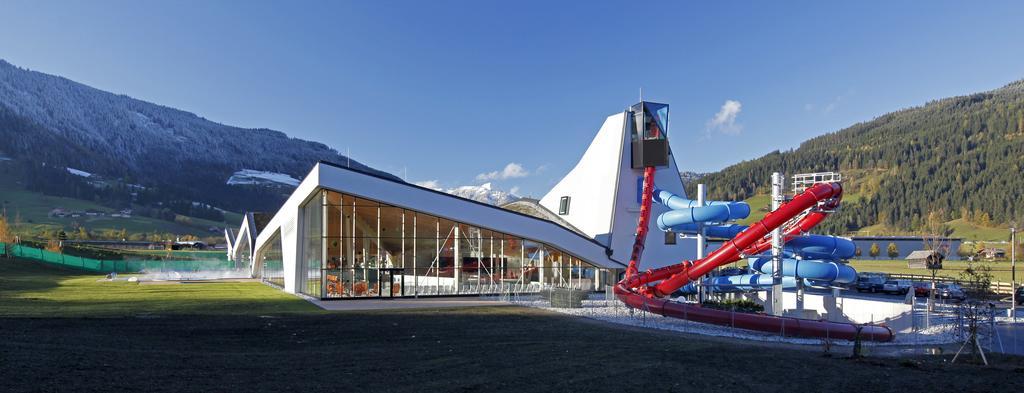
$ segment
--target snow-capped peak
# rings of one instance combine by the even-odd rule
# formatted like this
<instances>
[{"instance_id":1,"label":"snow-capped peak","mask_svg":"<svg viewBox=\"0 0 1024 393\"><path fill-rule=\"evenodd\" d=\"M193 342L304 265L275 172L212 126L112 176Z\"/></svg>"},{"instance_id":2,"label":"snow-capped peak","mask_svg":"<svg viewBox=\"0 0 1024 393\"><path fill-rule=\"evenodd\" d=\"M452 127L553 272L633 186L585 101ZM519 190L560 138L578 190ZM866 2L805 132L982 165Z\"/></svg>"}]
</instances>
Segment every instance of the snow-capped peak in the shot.
<instances>
[{"instance_id":1,"label":"snow-capped peak","mask_svg":"<svg viewBox=\"0 0 1024 393\"><path fill-rule=\"evenodd\" d=\"M497 188L490 182L478 185L461 186L447 189L443 188L437 180L429 180L413 183L419 186L443 192L460 197L494 205L503 205L518 200L520 197L510 192L506 192Z\"/></svg>"},{"instance_id":2,"label":"snow-capped peak","mask_svg":"<svg viewBox=\"0 0 1024 393\"><path fill-rule=\"evenodd\" d=\"M477 186L462 186L446 190L446 193L468 199L493 205L503 205L519 199L519 197L508 192L495 188L492 183L487 183Z\"/></svg>"}]
</instances>

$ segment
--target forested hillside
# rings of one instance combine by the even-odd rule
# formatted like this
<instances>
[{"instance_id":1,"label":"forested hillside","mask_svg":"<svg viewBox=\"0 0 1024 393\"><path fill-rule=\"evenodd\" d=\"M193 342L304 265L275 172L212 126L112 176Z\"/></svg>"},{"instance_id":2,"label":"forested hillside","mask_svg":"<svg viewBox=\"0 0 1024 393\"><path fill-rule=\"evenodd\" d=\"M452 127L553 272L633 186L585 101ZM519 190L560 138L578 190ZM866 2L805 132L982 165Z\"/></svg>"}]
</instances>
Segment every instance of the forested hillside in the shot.
<instances>
[{"instance_id":1,"label":"forested hillside","mask_svg":"<svg viewBox=\"0 0 1024 393\"><path fill-rule=\"evenodd\" d=\"M779 171L789 175L797 173L838 170L843 173L847 192L844 207L819 227L822 232L847 233L874 225L906 232L949 232L948 222L969 223L984 227L1021 221L1024 216L1024 105L1024 81L1018 81L992 91L934 101L923 106L899 111L806 141L793 151L773 152L755 160L745 161L703 177L711 197L722 199L744 199L766 192L771 172ZM687 192L692 193L697 185L689 184Z\"/></svg>"},{"instance_id":2,"label":"forested hillside","mask_svg":"<svg viewBox=\"0 0 1024 393\"><path fill-rule=\"evenodd\" d=\"M216 123L191 113L100 90L60 77L20 68L0 59L0 157L11 162L8 178L18 181L26 189L52 195L92 200L113 208L128 207L129 202L159 206L190 206L193 202L230 210L275 210L291 191L291 187L230 184L229 179L239 172L268 172L300 180L318 160L350 163L354 167L397 179L346 157L324 144L290 137L279 131L264 129L247 129ZM70 176L66 167L78 170L79 176Z\"/></svg>"}]
</instances>

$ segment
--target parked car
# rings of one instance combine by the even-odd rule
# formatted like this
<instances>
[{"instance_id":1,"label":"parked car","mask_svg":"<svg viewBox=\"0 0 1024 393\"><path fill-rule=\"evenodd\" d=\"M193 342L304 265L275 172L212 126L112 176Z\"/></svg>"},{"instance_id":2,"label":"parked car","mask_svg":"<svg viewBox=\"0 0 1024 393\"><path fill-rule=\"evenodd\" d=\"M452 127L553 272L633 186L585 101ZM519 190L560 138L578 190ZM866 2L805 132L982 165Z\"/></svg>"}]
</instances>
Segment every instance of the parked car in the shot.
<instances>
[{"instance_id":1,"label":"parked car","mask_svg":"<svg viewBox=\"0 0 1024 393\"><path fill-rule=\"evenodd\" d=\"M916 297L928 297L931 287L931 282L914 282L913 284L914 292Z\"/></svg>"},{"instance_id":2,"label":"parked car","mask_svg":"<svg viewBox=\"0 0 1024 393\"><path fill-rule=\"evenodd\" d=\"M1016 288L1016 299L1017 305L1024 305L1024 286L1023 286Z\"/></svg>"},{"instance_id":3,"label":"parked car","mask_svg":"<svg viewBox=\"0 0 1024 393\"><path fill-rule=\"evenodd\" d=\"M957 300L961 301L966 300L966 295L962 288L958 284L954 284L940 283L942 284L937 284L937 288L936 288L938 296L944 299L950 299Z\"/></svg>"},{"instance_id":4,"label":"parked car","mask_svg":"<svg viewBox=\"0 0 1024 393\"><path fill-rule=\"evenodd\" d=\"M873 293L878 292L884 289L885 278L878 276L862 276L858 278L856 286L856 290L859 292L869 292Z\"/></svg>"},{"instance_id":5,"label":"parked car","mask_svg":"<svg viewBox=\"0 0 1024 393\"><path fill-rule=\"evenodd\" d=\"M891 294L906 294L910 289L912 285L911 280L898 279L900 280L889 280L884 282L882 290L884 293Z\"/></svg>"}]
</instances>

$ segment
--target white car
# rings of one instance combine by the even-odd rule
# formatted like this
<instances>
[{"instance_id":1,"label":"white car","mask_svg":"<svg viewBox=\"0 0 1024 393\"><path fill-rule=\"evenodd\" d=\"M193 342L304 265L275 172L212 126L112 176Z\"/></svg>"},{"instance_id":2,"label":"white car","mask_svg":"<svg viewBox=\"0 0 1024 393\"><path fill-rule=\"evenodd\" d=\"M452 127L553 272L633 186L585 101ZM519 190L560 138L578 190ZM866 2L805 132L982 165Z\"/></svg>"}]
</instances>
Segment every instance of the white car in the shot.
<instances>
[{"instance_id":1,"label":"white car","mask_svg":"<svg viewBox=\"0 0 1024 393\"><path fill-rule=\"evenodd\" d=\"M883 292L889 294L905 294L909 292L910 288L912 288L912 282L909 280L887 280L883 285Z\"/></svg>"}]
</instances>

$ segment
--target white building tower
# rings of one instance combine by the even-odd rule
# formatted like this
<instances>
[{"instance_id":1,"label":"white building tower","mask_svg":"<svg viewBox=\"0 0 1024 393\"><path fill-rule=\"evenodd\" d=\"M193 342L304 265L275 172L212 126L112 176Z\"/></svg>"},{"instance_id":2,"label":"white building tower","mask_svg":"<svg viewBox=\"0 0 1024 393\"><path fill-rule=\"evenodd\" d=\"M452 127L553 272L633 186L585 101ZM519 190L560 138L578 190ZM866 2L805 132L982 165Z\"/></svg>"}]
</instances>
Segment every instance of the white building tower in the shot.
<instances>
[{"instance_id":1,"label":"white building tower","mask_svg":"<svg viewBox=\"0 0 1024 393\"><path fill-rule=\"evenodd\" d=\"M664 132L654 136L638 136L637 129L647 129L638 125L646 109L648 122L653 112L662 129L667 131L668 105L641 101L628 110L608 117L577 165L540 200L541 205L558 215L583 232L612 249L612 258L624 263L630 259L640 207L640 192L644 165L653 163L660 167L655 176L655 187L681 196L685 196L678 168ZM670 265L696 256L695 239L681 238L679 234L661 232L654 218L669 210L662 205L653 204L645 251L640 262L640 270Z\"/></svg>"}]
</instances>

